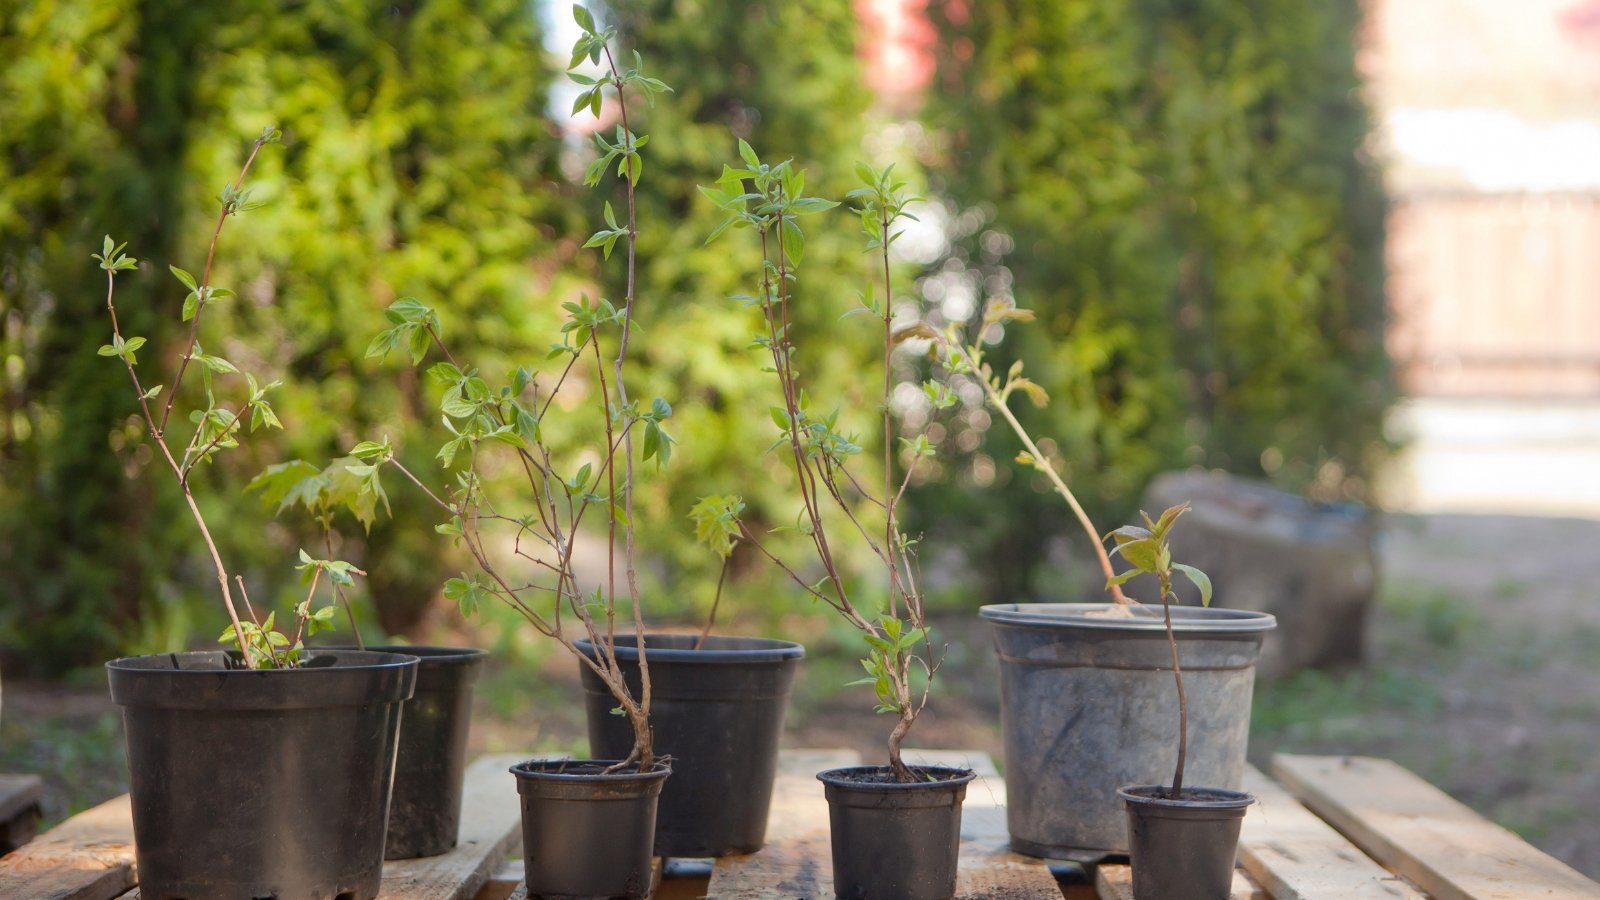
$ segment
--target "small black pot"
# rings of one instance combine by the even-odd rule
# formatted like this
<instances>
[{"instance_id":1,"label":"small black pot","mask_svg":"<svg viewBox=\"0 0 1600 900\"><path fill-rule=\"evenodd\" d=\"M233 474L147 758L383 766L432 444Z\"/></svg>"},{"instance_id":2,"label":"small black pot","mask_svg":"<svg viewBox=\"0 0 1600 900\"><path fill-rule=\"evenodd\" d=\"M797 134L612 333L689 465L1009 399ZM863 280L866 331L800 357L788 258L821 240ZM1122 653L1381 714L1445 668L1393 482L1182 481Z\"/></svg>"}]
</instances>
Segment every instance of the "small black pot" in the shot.
<instances>
[{"instance_id":1,"label":"small black pot","mask_svg":"<svg viewBox=\"0 0 1600 900\"><path fill-rule=\"evenodd\" d=\"M710 636L702 650L694 650L695 635L645 635L652 683L651 721L655 753L671 759L674 775L662 791L654 852L659 856L693 858L755 852L763 847L788 697L804 647L792 642L754 638ZM617 704L605 684L585 665L579 664L585 688L591 755L621 759L633 745L632 729L625 718L610 713ZM634 696L639 696L638 649L631 637L618 639L617 656ZM592 645L580 639L578 647L592 657Z\"/></svg>"},{"instance_id":2,"label":"small black pot","mask_svg":"<svg viewBox=\"0 0 1600 900\"><path fill-rule=\"evenodd\" d=\"M117 659L106 664L112 699L123 708L140 893L147 900L302 900L372 900L380 888L385 828L403 701L412 695L418 663L416 657L374 652L311 650L300 668L285 670L237 669L237 658L219 651L168 654Z\"/></svg>"},{"instance_id":3,"label":"small black pot","mask_svg":"<svg viewBox=\"0 0 1600 900\"><path fill-rule=\"evenodd\" d=\"M392 860L438 855L453 849L457 843L472 703L473 686L489 654L479 649L418 646L381 646L368 649L420 657L414 696L404 705L384 858Z\"/></svg>"},{"instance_id":4,"label":"small black pot","mask_svg":"<svg viewBox=\"0 0 1600 900\"><path fill-rule=\"evenodd\" d=\"M636 767L614 774L604 774L610 762L589 760L530 760L512 767L521 801L525 880L530 900L638 900L650 894L652 870L652 850L658 797L671 770L661 763L642 773Z\"/></svg>"},{"instance_id":5,"label":"small black pot","mask_svg":"<svg viewBox=\"0 0 1600 900\"><path fill-rule=\"evenodd\" d=\"M886 766L859 766L825 771L817 776L824 784L829 807L835 895L842 900L946 900L954 896L958 866L961 808L968 783L975 777L973 770L943 767L918 767L914 771L932 780L909 783L895 783L892 769Z\"/></svg>"},{"instance_id":6,"label":"small black pot","mask_svg":"<svg viewBox=\"0 0 1600 900\"><path fill-rule=\"evenodd\" d=\"M1168 799L1169 787L1157 785L1127 786L1118 791L1127 811L1133 894L1136 900L1182 897L1197 900L1226 900L1230 895L1242 818L1256 798L1245 792L1207 787L1185 788L1183 800Z\"/></svg>"}]
</instances>

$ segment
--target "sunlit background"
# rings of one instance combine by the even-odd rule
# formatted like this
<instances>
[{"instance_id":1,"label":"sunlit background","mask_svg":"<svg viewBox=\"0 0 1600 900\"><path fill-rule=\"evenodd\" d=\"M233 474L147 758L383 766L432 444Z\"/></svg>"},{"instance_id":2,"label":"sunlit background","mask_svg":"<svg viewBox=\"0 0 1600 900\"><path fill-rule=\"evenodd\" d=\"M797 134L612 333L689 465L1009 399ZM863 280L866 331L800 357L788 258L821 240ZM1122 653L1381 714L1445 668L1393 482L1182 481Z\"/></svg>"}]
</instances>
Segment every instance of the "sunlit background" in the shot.
<instances>
[{"instance_id":1,"label":"sunlit background","mask_svg":"<svg viewBox=\"0 0 1600 900\"><path fill-rule=\"evenodd\" d=\"M894 302L900 322L966 323L997 298L1036 311L1039 320L987 336L1001 367L1019 359L1053 399L1018 409L1104 529L1171 498L1196 502L1188 550L1213 574L1222 604L1271 607L1284 626L1270 639L1253 722L1252 759L1283 749L1390 756L1589 875L1600 875L1600 772L1591 761L1600 726L1600 96L1600 3L1595 0L1009 0L620 0L595 9L675 92L640 112L648 167L640 187L640 392L671 398L679 447L669 468L643 474L638 509L650 622L663 628L696 628L713 598L719 560L695 541L687 510L704 494L741 494L758 526L788 525L798 510L781 461L768 455L776 393L749 342L757 320L729 296L752 291L759 255L743 234L705 246L719 215L696 191L736 158L735 139L806 168L809 193L843 198L858 160L894 165L923 199L898 249ZM412 295L437 308L455 349L490 374L542 363L570 299L621 295L622 265L581 247L620 188L584 189L581 175L617 114L568 116L577 91L562 74L575 33L566 4L513 0L417 0L392 4L10 0L0 5L0 657L6 678L0 769L47 775L51 820L125 789L118 729L98 664L115 655L211 645L225 623L203 546L152 449L121 367L94 352L108 339L103 276L88 257L108 231L145 264L118 282L124 327L151 338L141 365L169 371L186 338L168 265L201 268L217 198L264 124L285 131L254 168L255 204L223 232L214 280L239 294L207 316L201 342L249 370L276 379L284 431L254 435L195 481L224 553L264 602L297 600L296 549L326 546L370 572L357 609L367 636L479 645L496 654L473 731L479 749L581 748L574 666L503 610L463 619L439 587L467 563L434 533L435 513L401 481L387 482L394 514L326 536L301 512L276 513L243 487L267 465L301 457L322 465L364 439L392 438L409 466L439 479L437 389L400 361L364 358L390 301ZM932 423L918 387L926 364L910 349L896 357L893 409L905 435L928 427L941 452L911 472L910 513L949 665L913 743L998 750L996 688L981 603L1094 598L1099 582L1068 512L966 383L955 415ZM812 398L862 435L861 477L882 480L874 335L867 318L841 318L873 275L852 215L811 218L794 315ZM747 547L736 551L719 628L802 639L811 649L790 721L792 745L878 747L887 728L855 688L854 643ZM591 424L558 432L575 453L597 437ZM600 578L604 548L591 539L585 577ZM867 554L851 552L851 572L871 591Z\"/></svg>"}]
</instances>

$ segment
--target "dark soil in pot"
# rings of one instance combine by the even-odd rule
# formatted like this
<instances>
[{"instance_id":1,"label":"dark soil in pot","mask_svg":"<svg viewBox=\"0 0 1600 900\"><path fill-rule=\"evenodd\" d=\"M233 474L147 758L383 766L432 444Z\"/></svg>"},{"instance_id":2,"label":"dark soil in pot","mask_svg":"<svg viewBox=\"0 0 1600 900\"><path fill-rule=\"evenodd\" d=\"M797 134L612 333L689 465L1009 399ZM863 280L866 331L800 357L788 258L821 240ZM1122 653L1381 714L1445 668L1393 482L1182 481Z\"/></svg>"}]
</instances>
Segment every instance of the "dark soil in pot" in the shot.
<instances>
[{"instance_id":1,"label":"dark soil in pot","mask_svg":"<svg viewBox=\"0 0 1600 900\"><path fill-rule=\"evenodd\" d=\"M590 760L530 760L511 768L521 800L525 877L529 900L643 900L650 892L657 801L672 770L661 763L642 773L635 767L607 775L610 762Z\"/></svg>"},{"instance_id":2,"label":"dark soil in pot","mask_svg":"<svg viewBox=\"0 0 1600 900\"><path fill-rule=\"evenodd\" d=\"M486 651L468 648L412 646L384 646L369 648L378 651L413 655L420 658L414 696L404 704L384 857L391 860L438 855L449 851L457 844L474 684L488 655Z\"/></svg>"},{"instance_id":3,"label":"dark soil in pot","mask_svg":"<svg viewBox=\"0 0 1600 900\"><path fill-rule=\"evenodd\" d=\"M178 653L120 659L107 663L112 700L123 708L141 897L152 900L371 900L380 887L385 831L402 702L413 694L417 658L378 652L310 650L302 667L290 670L245 670L221 652Z\"/></svg>"},{"instance_id":4,"label":"dark soil in pot","mask_svg":"<svg viewBox=\"0 0 1600 900\"><path fill-rule=\"evenodd\" d=\"M656 753L671 759L674 774L663 789L657 823L656 854L674 857L710 857L759 851L764 841L788 697L804 648L792 642L754 638L710 636L702 650L694 650L695 635L646 635L653 693L651 716ZM592 755L619 758L632 749L632 731L625 719L611 714L615 703L605 685L585 666L581 666ZM638 651L631 637L619 638L617 652L631 689L639 690Z\"/></svg>"},{"instance_id":5,"label":"dark soil in pot","mask_svg":"<svg viewBox=\"0 0 1600 900\"><path fill-rule=\"evenodd\" d=\"M1128 851L1125 813L1116 793L1125 784L1150 784L1171 776L1178 721L1168 644L1161 615L1119 619L1093 615L1110 607L1103 604L1007 604L982 607L981 615L992 627L1000 668L1001 723L1009 801L1007 819L1013 849L1035 856L1091 862ZM1173 607L1174 631L1179 643L1190 710L1188 771L1194 783L1237 789L1243 777L1256 663L1265 633L1276 626L1271 615L1216 607Z\"/></svg>"},{"instance_id":6,"label":"dark soil in pot","mask_svg":"<svg viewBox=\"0 0 1600 900\"><path fill-rule=\"evenodd\" d=\"M1171 799L1166 785L1127 786L1117 791L1126 806L1134 900L1165 900L1179 896L1191 900L1227 900L1230 896L1238 842L1243 817L1255 797L1239 791L1202 787L1185 789L1181 799Z\"/></svg>"},{"instance_id":7,"label":"dark soil in pot","mask_svg":"<svg viewBox=\"0 0 1600 900\"><path fill-rule=\"evenodd\" d=\"M829 807L835 895L842 900L947 900L955 895L959 848L961 809L968 783L975 777L971 770L942 767L920 767L913 770L928 780L898 784L888 766L859 766L825 771L816 776L824 783Z\"/></svg>"}]
</instances>

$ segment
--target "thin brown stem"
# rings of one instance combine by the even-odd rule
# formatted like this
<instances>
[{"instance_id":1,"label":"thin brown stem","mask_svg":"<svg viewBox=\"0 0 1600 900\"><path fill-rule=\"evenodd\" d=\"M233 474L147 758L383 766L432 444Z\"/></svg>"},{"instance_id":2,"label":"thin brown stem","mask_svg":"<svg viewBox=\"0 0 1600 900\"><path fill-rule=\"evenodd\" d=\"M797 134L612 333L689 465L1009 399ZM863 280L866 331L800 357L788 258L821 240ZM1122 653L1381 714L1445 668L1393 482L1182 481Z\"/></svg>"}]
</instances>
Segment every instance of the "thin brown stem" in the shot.
<instances>
[{"instance_id":1,"label":"thin brown stem","mask_svg":"<svg viewBox=\"0 0 1600 900\"><path fill-rule=\"evenodd\" d=\"M732 557L730 553L723 561L717 584L713 603L704 626L693 648L697 651L703 649L715 622L726 577L729 570Z\"/></svg>"},{"instance_id":2,"label":"thin brown stem","mask_svg":"<svg viewBox=\"0 0 1600 900\"><path fill-rule=\"evenodd\" d=\"M191 328L186 349L181 359L177 374L169 391L167 400L157 432L164 433L182 381L188 365L193 356L198 337L198 328L204 308L208 305L211 276L217 246L221 231L228 217L237 212L237 207L225 202L212 233L202 277L198 285L199 301L194 315L191 320ZM236 195L241 191L250 168L266 140L257 140L232 187L232 192Z\"/></svg>"},{"instance_id":3,"label":"thin brown stem","mask_svg":"<svg viewBox=\"0 0 1600 900\"><path fill-rule=\"evenodd\" d=\"M1045 474L1058 494L1066 500L1080 524L1089 536L1091 545L1095 548L1102 571L1109 584L1116 575L1107 552L1101 542L1102 537L1071 490L1055 471L1048 458L1038 448L999 392L991 382L988 372L977 367L970 350L952 344L952 350L964 360L983 389L993 408L999 412L1036 462L1038 470ZM1113 600L1118 606L1128 606L1130 602L1118 584L1111 583L1108 588Z\"/></svg>"},{"instance_id":4,"label":"thin brown stem","mask_svg":"<svg viewBox=\"0 0 1600 900\"><path fill-rule=\"evenodd\" d=\"M1179 702L1179 727L1177 757L1171 788L1171 799L1177 800L1182 798L1183 784L1187 745L1187 706L1180 662L1178 644L1176 640L1171 617L1171 590L1169 576L1163 575L1161 581L1163 611L1165 619L1165 629L1171 653L1173 671Z\"/></svg>"}]
</instances>

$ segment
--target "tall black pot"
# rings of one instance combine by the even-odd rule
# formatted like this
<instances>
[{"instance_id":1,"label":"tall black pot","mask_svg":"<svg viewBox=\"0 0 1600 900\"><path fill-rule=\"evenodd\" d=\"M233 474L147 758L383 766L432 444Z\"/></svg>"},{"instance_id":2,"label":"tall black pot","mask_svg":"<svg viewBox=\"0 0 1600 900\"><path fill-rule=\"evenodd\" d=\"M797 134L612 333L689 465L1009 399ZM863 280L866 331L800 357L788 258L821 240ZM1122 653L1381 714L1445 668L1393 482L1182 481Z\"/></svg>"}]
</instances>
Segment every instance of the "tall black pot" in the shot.
<instances>
[{"instance_id":1,"label":"tall black pot","mask_svg":"<svg viewBox=\"0 0 1600 900\"><path fill-rule=\"evenodd\" d=\"M419 658L414 696L404 706L387 833L385 858L389 860L431 856L447 852L457 845L474 685L489 654L480 649L400 645L369 648L378 651L413 655Z\"/></svg>"},{"instance_id":2,"label":"tall black pot","mask_svg":"<svg viewBox=\"0 0 1600 900\"><path fill-rule=\"evenodd\" d=\"M958 867L961 809L967 785L975 776L972 770L943 767L920 767L916 770L930 780L907 783L895 783L892 769L886 766L858 766L824 771L817 776L824 784L829 807L835 896L841 900L948 900L954 896Z\"/></svg>"},{"instance_id":3,"label":"tall black pot","mask_svg":"<svg viewBox=\"0 0 1600 900\"><path fill-rule=\"evenodd\" d=\"M763 847L788 697L804 647L792 642L754 638L710 636L702 650L694 650L696 635L645 635L652 688L651 720L656 755L671 758L674 775L662 791L655 843L656 855L674 857L711 857L756 851ZM632 729L624 718L610 713L617 704L601 680L582 664L591 753L597 757L624 758L633 746ZM638 650L631 637L618 639L617 658L636 697L639 689ZM585 640L576 642L586 654L595 652Z\"/></svg>"},{"instance_id":4,"label":"tall black pot","mask_svg":"<svg viewBox=\"0 0 1600 900\"><path fill-rule=\"evenodd\" d=\"M1254 796L1240 791L1206 787L1185 788L1183 799L1168 799L1169 789L1163 785L1126 786L1118 791L1126 809L1134 900L1162 900L1178 896L1195 900L1226 900L1230 897L1238 840L1244 815Z\"/></svg>"},{"instance_id":5,"label":"tall black pot","mask_svg":"<svg viewBox=\"0 0 1600 900\"><path fill-rule=\"evenodd\" d=\"M379 892L384 851L384 838L402 704L413 693L417 658L378 652L311 650L303 667L289 670L246 670L223 652L176 653L119 659L106 663L112 699L123 708L140 894L147 900L368 900Z\"/></svg>"},{"instance_id":6,"label":"tall black pot","mask_svg":"<svg viewBox=\"0 0 1600 900\"><path fill-rule=\"evenodd\" d=\"M641 900L650 894L654 835L658 799L671 770L661 763L642 773L637 767L607 775L608 762L589 760L530 760L512 767L521 801L525 878L529 900Z\"/></svg>"}]
</instances>

